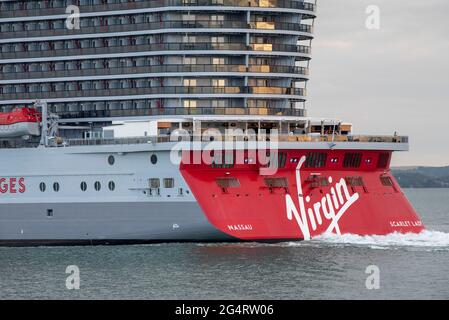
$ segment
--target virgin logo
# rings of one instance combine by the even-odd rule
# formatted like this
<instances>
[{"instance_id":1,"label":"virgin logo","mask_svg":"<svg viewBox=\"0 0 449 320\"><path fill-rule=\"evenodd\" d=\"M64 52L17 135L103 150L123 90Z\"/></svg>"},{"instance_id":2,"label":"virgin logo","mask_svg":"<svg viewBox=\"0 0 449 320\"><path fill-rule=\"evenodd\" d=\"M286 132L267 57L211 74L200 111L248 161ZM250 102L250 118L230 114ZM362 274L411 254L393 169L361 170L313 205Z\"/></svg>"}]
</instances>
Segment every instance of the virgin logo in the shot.
<instances>
[{"instance_id":1,"label":"virgin logo","mask_svg":"<svg viewBox=\"0 0 449 320\"><path fill-rule=\"evenodd\" d=\"M304 155L300 160L296 169L296 180L298 196L299 212L292 198L288 193L286 196L286 202L287 218L291 220L295 219L302 233L305 240L310 240L311 236L311 231L317 230L318 225L322 225L326 220L330 222L326 232L334 232L340 235L341 233L338 223L340 219L344 214L359 198L359 193L350 194L346 182L343 178L331 188L331 192L324 195L320 201L310 205L310 197L304 198L302 190L301 177L300 170L306 159ZM333 182L332 176L328 178L329 183Z\"/></svg>"}]
</instances>

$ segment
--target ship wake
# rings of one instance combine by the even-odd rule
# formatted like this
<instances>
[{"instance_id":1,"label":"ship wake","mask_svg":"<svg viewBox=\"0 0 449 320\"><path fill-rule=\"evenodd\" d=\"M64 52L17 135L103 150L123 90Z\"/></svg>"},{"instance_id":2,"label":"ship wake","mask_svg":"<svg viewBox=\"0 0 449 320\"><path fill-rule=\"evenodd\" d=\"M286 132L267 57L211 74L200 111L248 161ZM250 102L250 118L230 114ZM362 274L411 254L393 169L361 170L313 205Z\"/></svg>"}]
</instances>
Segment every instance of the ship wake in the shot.
<instances>
[{"instance_id":1,"label":"ship wake","mask_svg":"<svg viewBox=\"0 0 449 320\"><path fill-rule=\"evenodd\" d=\"M334 246L346 246L369 247L373 249L398 249L402 248L411 249L449 250L449 233L429 230L425 230L422 232L417 234L413 233L404 234L398 233L394 233L387 235L379 236L375 235L369 236L363 236L351 234L338 235L334 234L326 234L319 236L308 242L297 243L291 242L287 244L290 246L313 246L317 245Z\"/></svg>"}]
</instances>

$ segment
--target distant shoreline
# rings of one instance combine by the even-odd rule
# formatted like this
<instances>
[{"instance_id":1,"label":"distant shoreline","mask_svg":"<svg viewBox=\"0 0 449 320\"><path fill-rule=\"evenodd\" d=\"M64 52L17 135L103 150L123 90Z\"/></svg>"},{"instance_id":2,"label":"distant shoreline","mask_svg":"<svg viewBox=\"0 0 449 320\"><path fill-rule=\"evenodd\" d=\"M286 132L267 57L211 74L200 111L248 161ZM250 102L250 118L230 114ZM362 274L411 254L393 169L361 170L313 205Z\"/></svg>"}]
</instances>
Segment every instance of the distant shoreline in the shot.
<instances>
[{"instance_id":1,"label":"distant shoreline","mask_svg":"<svg viewBox=\"0 0 449 320\"><path fill-rule=\"evenodd\" d=\"M449 166L445 167L404 167L392 168L392 173L396 178L399 184L402 188L413 189L422 189L426 188L443 189L449 188Z\"/></svg>"}]
</instances>

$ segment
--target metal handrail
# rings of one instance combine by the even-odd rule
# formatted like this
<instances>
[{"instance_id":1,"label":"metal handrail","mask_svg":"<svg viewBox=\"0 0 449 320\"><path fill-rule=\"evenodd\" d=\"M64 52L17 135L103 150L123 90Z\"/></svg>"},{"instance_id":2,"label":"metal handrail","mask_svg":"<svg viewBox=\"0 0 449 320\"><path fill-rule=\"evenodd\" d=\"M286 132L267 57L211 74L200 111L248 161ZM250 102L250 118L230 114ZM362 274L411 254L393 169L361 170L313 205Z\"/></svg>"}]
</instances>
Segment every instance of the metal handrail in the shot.
<instances>
[{"instance_id":1,"label":"metal handrail","mask_svg":"<svg viewBox=\"0 0 449 320\"><path fill-rule=\"evenodd\" d=\"M158 143L176 142L183 141L201 141L205 142L216 141L265 141L273 137L268 136L248 135L224 136L224 138L219 136L214 136L213 140L207 136L192 136L187 140L178 140L166 135L158 135L160 136L144 137L138 137L116 138L107 139L103 138L81 139L70 139L64 140L63 145L68 146L107 145L126 145L135 144ZM374 136L362 135L350 136L341 135L332 137L332 135L321 135L319 136L304 134L302 135L281 135L277 136L276 141L281 142L331 142L334 138L333 142L347 142L370 143L408 143L408 136Z\"/></svg>"},{"instance_id":2,"label":"metal handrail","mask_svg":"<svg viewBox=\"0 0 449 320\"><path fill-rule=\"evenodd\" d=\"M189 0L128 0L127 2L121 1L120 3L112 4L83 5L73 0L73 4L79 5L83 12L99 12L113 10L134 9L153 8L183 6L232 6L239 7L284 8L308 11L312 13L316 12L316 5L312 3L292 0ZM0 3L0 18L9 17L12 11L15 17L21 17L31 15L35 16L44 15L60 14L64 13L68 4L57 6L46 6L39 8L30 8L26 7L32 2L25 1L19 4L19 8L10 8L11 4L10 5L7 1ZM46 1L41 1L44 6ZM64 8L64 11L59 10Z\"/></svg>"},{"instance_id":3,"label":"metal handrail","mask_svg":"<svg viewBox=\"0 0 449 320\"><path fill-rule=\"evenodd\" d=\"M306 92L304 88L269 87L255 87L235 86L225 87L203 86L187 87L189 86L175 86L155 87L143 86L145 87L123 88L104 88L100 89L84 88L79 88L50 91L22 92L9 93L3 91L2 98L6 100L19 96L23 99L39 99L64 98L78 96L107 96L115 94L126 95L140 95L138 94L153 95L186 94L188 95L195 94L253 94L257 95L264 94L273 94L290 95L305 96ZM26 84L30 86L35 84ZM2 89L1 84L0 89Z\"/></svg>"},{"instance_id":4,"label":"metal handrail","mask_svg":"<svg viewBox=\"0 0 449 320\"><path fill-rule=\"evenodd\" d=\"M42 28L34 30L26 30L4 31L0 32L0 39L12 39L25 36L29 38L34 37L84 34L97 33L117 32L151 30L174 29L193 29L192 32L200 28L211 28L209 29L219 28L261 30L290 31L295 31L307 33L312 33L313 27L310 25L295 23L277 22L273 22L273 28L261 28L262 24L258 22L252 22L248 25L245 21L235 20L214 21L208 20L195 20L191 21L167 21L128 23L108 23L108 25L95 25L93 22L88 25L82 25L80 29L69 30L65 25L62 26ZM272 25L266 21L265 25ZM16 23L16 22L10 24L12 25Z\"/></svg>"},{"instance_id":5,"label":"metal handrail","mask_svg":"<svg viewBox=\"0 0 449 320\"><path fill-rule=\"evenodd\" d=\"M269 73L285 73L302 75L306 76L309 75L309 69L304 67L277 65L251 65L247 67L244 65L221 65L209 64L159 65L144 64L143 66L129 67L128 66L120 67L89 68L40 71L20 70L7 70L0 65L0 80L19 79L23 78L22 72L26 72L29 78L61 77L88 76L110 75L119 74L154 73L209 72L238 72Z\"/></svg>"},{"instance_id":6,"label":"metal handrail","mask_svg":"<svg viewBox=\"0 0 449 320\"><path fill-rule=\"evenodd\" d=\"M63 51L67 51L67 54L74 55L80 54L83 55L90 54L113 53L123 53L133 51L163 51L196 50L213 50L266 51L294 52L307 54L311 54L311 47L303 45L277 44L261 44L253 43L248 46L242 42L230 43L219 43L206 42L202 43L160 43L133 45L110 45L102 47L92 48L72 48L46 49L44 50L31 48L28 44L23 43L21 50L16 50L12 52L2 52L2 56L6 57L9 53L13 55L9 58L19 58L18 53L39 53L46 54L46 56L58 56L57 53ZM39 45L45 44L45 42L40 41ZM24 48L27 44L28 48Z\"/></svg>"},{"instance_id":7,"label":"metal handrail","mask_svg":"<svg viewBox=\"0 0 449 320\"><path fill-rule=\"evenodd\" d=\"M281 108L263 108L213 107L181 108L177 107L157 108L127 109L119 105L119 109L107 110L95 110L73 111L59 111L52 110L52 112L58 114L61 119L75 119L96 118L107 117L105 118L116 117L126 117L149 116L169 116L204 115L277 115L303 117L307 114L304 109Z\"/></svg>"}]
</instances>

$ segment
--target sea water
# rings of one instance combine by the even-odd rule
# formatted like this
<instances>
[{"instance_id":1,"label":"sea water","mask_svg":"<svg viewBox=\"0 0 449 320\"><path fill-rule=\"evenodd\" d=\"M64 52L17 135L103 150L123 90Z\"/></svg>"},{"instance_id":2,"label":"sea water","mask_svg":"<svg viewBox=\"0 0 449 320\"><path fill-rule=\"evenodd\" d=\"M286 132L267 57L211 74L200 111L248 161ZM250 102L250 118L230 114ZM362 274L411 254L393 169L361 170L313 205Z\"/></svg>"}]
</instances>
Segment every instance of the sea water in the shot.
<instances>
[{"instance_id":1,"label":"sea water","mask_svg":"<svg viewBox=\"0 0 449 320\"><path fill-rule=\"evenodd\" d=\"M0 248L0 299L400 299L449 299L449 189L410 189L405 191L425 223L427 230L420 234L393 234L385 236L324 235L307 242L288 242L276 244L241 243L223 244L168 244L121 246L13 248ZM79 271L79 289L70 284L73 270Z\"/></svg>"}]
</instances>

